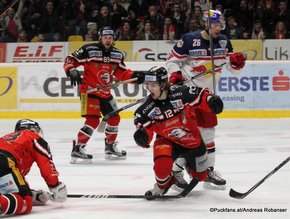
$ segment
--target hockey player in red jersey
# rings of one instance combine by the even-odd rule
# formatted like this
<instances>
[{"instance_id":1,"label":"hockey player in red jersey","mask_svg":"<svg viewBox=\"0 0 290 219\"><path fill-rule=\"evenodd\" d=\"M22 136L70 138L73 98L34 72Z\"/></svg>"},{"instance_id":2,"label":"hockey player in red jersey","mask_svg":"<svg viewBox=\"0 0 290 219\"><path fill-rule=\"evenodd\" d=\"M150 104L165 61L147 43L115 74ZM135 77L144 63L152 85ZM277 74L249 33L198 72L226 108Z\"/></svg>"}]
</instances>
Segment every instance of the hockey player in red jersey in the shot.
<instances>
[{"instance_id":1,"label":"hockey player in red jersey","mask_svg":"<svg viewBox=\"0 0 290 219\"><path fill-rule=\"evenodd\" d=\"M15 128L15 132L7 134L0 138L0 215L12 215L29 214L33 205L43 205L50 199L56 202L62 202L66 200L67 196L67 192L66 185L58 180L59 175L55 167L49 147L47 142L41 137L42 131L38 123L28 119L23 119L18 121ZM31 190L28 184L25 180L25 177L29 172L34 162L36 163L40 170L41 175L45 181L51 193L40 190L37 191Z\"/></svg>"},{"instance_id":2,"label":"hockey player in red jersey","mask_svg":"<svg viewBox=\"0 0 290 219\"><path fill-rule=\"evenodd\" d=\"M193 109L199 109L206 112L212 112L216 114L221 113L223 109L223 101L217 96L213 95L211 91L207 88L189 87L177 85L169 86L167 71L164 67L152 67L145 75L145 79L144 84L146 88L150 93L148 97L135 112L134 122L137 128L134 134L134 139L137 145L148 148L155 132L156 138L153 145L154 161L154 168L156 183L153 189L148 191L145 195L163 195L177 180L172 172L172 166L175 159L181 155L185 158L187 170L192 178L198 177L199 181L204 181L207 177L207 171L208 165L206 148L196 123L196 117Z\"/></svg>"},{"instance_id":3,"label":"hockey player in red jersey","mask_svg":"<svg viewBox=\"0 0 290 219\"><path fill-rule=\"evenodd\" d=\"M68 77L70 77L72 85L76 86L78 84L80 85L81 101L81 115L86 119L84 124L78 133L77 138L77 142L73 141L73 147L71 155L71 163L90 163L92 159L92 155L85 153L85 147L92 135L94 131L98 126L100 117L105 115L117 109L116 103L110 91L110 88L106 88L93 92L87 94L88 90L94 89L98 87L112 84L114 77L121 81L128 80L132 78L137 78L136 83L142 83L144 77L142 71L134 71L127 69L124 63L124 56L121 51L114 47L114 31L109 27L103 27L99 32L100 37L99 42L85 45L70 55L66 57L64 67L64 69ZM117 115L110 118L107 122L107 126L105 132L105 159L126 159L126 150L118 151L116 139L118 132L118 127L120 120L120 116ZM82 78L80 73L76 68L81 65L84 67L84 73Z\"/></svg>"},{"instance_id":4,"label":"hockey player in red jersey","mask_svg":"<svg viewBox=\"0 0 290 219\"><path fill-rule=\"evenodd\" d=\"M228 38L220 33L225 24L221 12L217 10L210 10L210 17L207 12L206 11L203 18L205 23L205 30L185 34L177 43L173 48L171 54L166 63L166 67L170 75L169 79L171 84L179 84L183 83L187 86L191 86L193 85L214 90L213 75L209 74L191 81L191 77L212 69L212 59L213 57L215 67L215 84L217 84L219 79L222 68L221 66L225 64L227 69L234 74L239 74L245 63L245 57L241 52L233 53L232 45ZM209 163L208 178L204 185L208 188L225 189L226 181L221 176L218 171L214 170L215 162L215 143L214 139L215 135L215 127L217 124L217 118L215 114L211 112L206 112L196 109L197 124L200 129L203 140L205 142L208 152ZM180 168L185 160L181 158L176 161L175 170L176 172L178 168L181 175L182 173ZM210 47L210 38L211 36L214 51L213 56L211 56ZM211 29L209 37L208 16L210 19Z\"/></svg>"}]
</instances>

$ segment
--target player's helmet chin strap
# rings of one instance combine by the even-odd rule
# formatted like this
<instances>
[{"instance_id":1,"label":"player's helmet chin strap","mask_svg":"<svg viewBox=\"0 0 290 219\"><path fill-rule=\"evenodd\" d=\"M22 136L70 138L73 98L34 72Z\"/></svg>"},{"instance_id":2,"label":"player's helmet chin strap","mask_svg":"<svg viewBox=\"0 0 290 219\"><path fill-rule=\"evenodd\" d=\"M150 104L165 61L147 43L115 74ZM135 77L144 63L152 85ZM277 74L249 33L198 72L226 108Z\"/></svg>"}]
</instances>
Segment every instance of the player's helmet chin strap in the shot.
<instances>
[{"instance_id":1,"label":"player's helmet chin strap","mask_svg":"<svg viewBox=\"0 0 290 219\"><path fill-rule=\"evenodd\" d=\"M158 98L159 99L162 95L165 90L167 90L168 86L167 87L166 83L162 82L160 84L160 94ZM163 89L161 88L164 87Z\"/></svg>"}]
</instances>

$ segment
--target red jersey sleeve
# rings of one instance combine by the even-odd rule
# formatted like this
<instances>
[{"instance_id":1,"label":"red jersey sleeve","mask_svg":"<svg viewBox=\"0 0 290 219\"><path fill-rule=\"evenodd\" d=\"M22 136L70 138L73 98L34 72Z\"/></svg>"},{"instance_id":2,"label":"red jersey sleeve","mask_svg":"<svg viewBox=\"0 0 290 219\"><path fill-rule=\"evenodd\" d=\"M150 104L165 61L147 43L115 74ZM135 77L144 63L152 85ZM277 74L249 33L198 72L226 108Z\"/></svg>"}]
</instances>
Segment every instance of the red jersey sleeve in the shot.
<instances>
[{"instance_id":1,"label":"red jersey sleeve","mask_svg":"<svg viewBox=\"0 0 290 219\"><path fill-rule=\"evenodd\" d=\"M63 67L66 74L68 77L68 73L69 69L73 68L77 68L79 65L80 67L80 65L77 60L76 58L75 58L71 55L70 55L66 57L64 62L64 66Z\"/></svg>"},{"instance_id":2,"label":"red jersey sleeve","mask_svg":"<svg viewBox=\"0 0 290 219\"><path fill-rule=\"evenodd\" d=\"M44 139L40 138L33 140L33 147L34 151L35 161L40 169L41 175L44 179L48 187L52 187L57 186L59 182L58 178L59 174L52 159L52 155L49 148L48 144Z\"/></svg>"}]
</instances>

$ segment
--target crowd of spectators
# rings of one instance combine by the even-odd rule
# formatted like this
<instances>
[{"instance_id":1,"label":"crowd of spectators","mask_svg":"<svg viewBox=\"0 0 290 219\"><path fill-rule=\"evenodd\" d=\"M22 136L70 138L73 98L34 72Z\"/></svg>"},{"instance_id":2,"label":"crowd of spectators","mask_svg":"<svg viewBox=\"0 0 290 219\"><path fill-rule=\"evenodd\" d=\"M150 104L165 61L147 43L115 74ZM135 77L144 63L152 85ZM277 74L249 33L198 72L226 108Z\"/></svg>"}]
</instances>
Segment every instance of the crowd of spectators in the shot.
<instances>
[{"instance_id":1,"label":"crowd of spectators","mask_svg":"<svg viewBox=\"0 0 290 219\"><path fill-rule=\"evenodd\" d=\"M8 6L16 0L0 0L0 42L16 42L45 41L49 42L56 41L67 41L71 35L79 35L84 41L94 41L98 39L98 30L104 26L110 26L116 33L116 40L175 40L180 38L182 34L191 31L195 31L203 28L204 24L202 20L203 11L206 10L206 0L101 0L21 0L11 7ZM290 10L288 0L211 0L211 7L221 11L225 18L226 26L224 33L231 39L289 39L290 21Z\"/></svg>"}]
</instances>

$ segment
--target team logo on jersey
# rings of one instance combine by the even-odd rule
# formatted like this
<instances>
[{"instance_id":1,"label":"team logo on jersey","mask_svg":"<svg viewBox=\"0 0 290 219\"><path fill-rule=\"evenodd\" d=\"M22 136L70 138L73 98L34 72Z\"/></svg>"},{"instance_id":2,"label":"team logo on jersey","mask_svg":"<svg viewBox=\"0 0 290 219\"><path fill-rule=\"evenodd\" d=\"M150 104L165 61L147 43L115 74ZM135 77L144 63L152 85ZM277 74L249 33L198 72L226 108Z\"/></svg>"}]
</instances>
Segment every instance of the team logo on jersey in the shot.
<instances>
[{"instance_id":1,"label":"team logo on jersey","mask_svg":"<svg viewBox=\"0 0 290 219\"><path fill-rule=\"evenodd\" d=\"M88 54L89 57L102 57L102 51L89 51Z\"/></svg>"},{"instance_id":2,"label":"team logo on jersey","mask_svg":"<svg viewBox=\"0 0 290 219\"><path fill-rule=\"evenodd\" d=\"M179 49L180 48L183 46L184 42L181 38L180 41L179 39L176 45Z\"/></svg>"},{"instance_id":3,"label":"team logo on jersey","mask_svg":"<svg viewBox=\"0 0 290 219\"><path fill-rule=\"evenodd\" d=\"M122 58L122 54L120 53L115 52L111 52L110 55L112 59L121 59Z\"/></svg>"},{"instance_id":4,"label":"team logo on jersey","mask_svg":"<svg viewBox=\"0 0 290 219\"><path fill-rule=\"evenodd\" d=\"M184 104L183 104L181 99L177 99L177 100L170 101L170 102L174 109L179 109L183 108Z\"/></svg>"},{"instance_id":5,"label":"team logo on jersey","mask_svg":"<svg viewBox=\"0 0 290 219\"><path fill-rule=\"evenodd\" d=\"M225 49L227 45L227 41L225 40L220 40L218 41L220 46L221 46L221 48Z\"/></svg>"},{"instance_id":6,"label":"team logo on jersey","mask_svg":"<svg viewBox=\"0 0 290 219\"><path fill-rule=\"evenodd\" d=\"M79 48L81 49L76 50L73 54L73 55L78 56L82 54L84 52L83 49Z\"/></svg>"},{"instance_id":7,"label":"team logo on jersey","mask_svg":"<svg viewBox=\"0 0 290 219\"><path fill-rule=\"evenodd\" d=\"M180 139L184 137L185 135L186 137L187 132L183 130L183 128L181 127L179 128L174 129L168 134L171 138L172 137Z\"/></svg>"},{"instance_id":8,"label":"team logo on jersey","mask_svg":"<svg viewBox=\"0 0 290 219\"><path fill-rule=\"evenodd\" d=\"M161 115L161 111L159 107L155 107L148 113L148 117L153 120L154 119L159 116Z\"/></svg>"},{"instance_id":9,"label":"team logo on jersey","mask_svg":"<svg viewBox=\"0 0 290 219\"><path fill-rule=\"evenodd\" d=\"M103 82L104 80L107 85L110 81L110 74L109 73L105 73L101 75L101 80L102 78Z\"/></svg>"},{"instance_id":10,"label":"team logo on jersey","mask_svg":"<svg viewBox=\"0 0 290 219\"><path fill-rule=\"evenodd\" d=\"M226 56L227 52L227 49L219 48L214 50L214 55L217 56Z\"/></svg>"},{"instance_id":11,"label":"team logo on jersey","mask_svg":"<svg viewBox=\"0 0 290 219\"><path fill-rule=\"evenodd\" d=\"M188 92L193 95L198 94L198 90L197 87L193 86L190 86Z\"/></svg>"},{"instance_id":12,"label":"team logo on jersey","mask_svg":"<svg viewBox=\"0 0 290 219\"><path fill-rule=\"evenodd\" d=\"M189 56L193 57L206 56L207 54L207 50L205 49L196 49L192 50L189 50Z\"/></svg>"}]
</instances>

